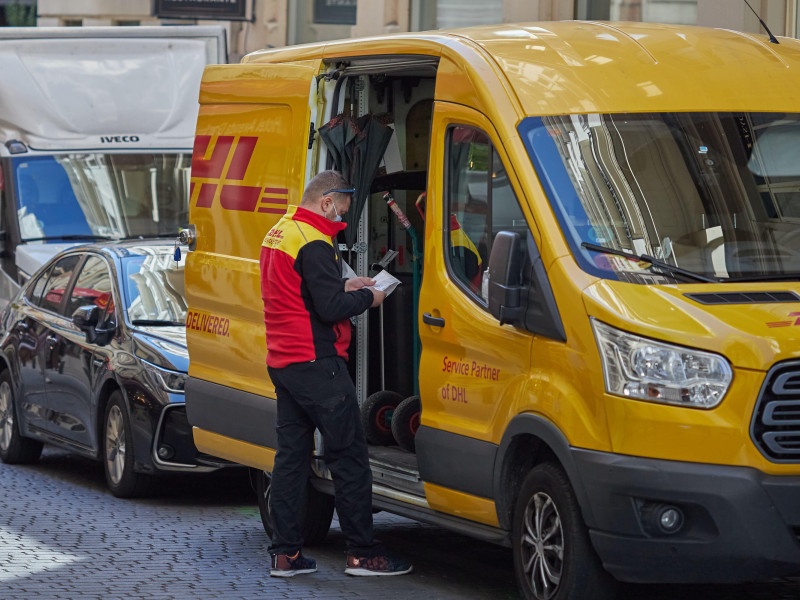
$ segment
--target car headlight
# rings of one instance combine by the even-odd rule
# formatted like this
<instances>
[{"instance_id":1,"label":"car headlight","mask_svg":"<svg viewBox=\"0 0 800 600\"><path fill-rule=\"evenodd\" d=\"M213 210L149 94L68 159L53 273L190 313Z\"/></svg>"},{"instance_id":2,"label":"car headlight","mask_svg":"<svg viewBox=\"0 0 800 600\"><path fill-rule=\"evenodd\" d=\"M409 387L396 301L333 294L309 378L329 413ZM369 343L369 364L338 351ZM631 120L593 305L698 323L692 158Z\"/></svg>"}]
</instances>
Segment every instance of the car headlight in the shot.
<instances>
[{"instance_id":1,"label":"car headlight","mask_svg":"<svg viewBox=\"0 0 800 600\"><path fill-rule=\"evenodd\" d=\"M722 400L732 382L732 370L727 361L719 355L656 341L625 332L593 319L592 325L602 361L606 391L611 394L650 401L707 409L717 406Z\"/></svg>"},{"instance_id":2,"label":"car headlight","mask_svg":"<svg viewBox=\"0 0 800 600\"><path fill-rule=\"evenodd\" d=\"M168 370L148 362L142 361L143 366L153 382L165 391L169 393L183 394L185 389L186 373Z\"/></svg>"}]
</instances>

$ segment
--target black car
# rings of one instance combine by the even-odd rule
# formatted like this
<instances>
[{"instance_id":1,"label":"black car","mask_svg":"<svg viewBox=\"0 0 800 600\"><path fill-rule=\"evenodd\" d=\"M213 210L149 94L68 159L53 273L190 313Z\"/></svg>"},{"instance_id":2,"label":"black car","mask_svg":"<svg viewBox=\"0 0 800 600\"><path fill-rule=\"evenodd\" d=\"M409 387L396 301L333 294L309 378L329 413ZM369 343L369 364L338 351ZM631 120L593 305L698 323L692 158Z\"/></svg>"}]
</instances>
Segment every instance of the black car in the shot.
<instances>
[{"instance_id":1,"label":"black car","mask_svg":"<svg viewBox=\"0 0 800 600\"><path fill-rule=\"evenodd\" d=\"M166 241L134 241L84 245L61 252L37 272L0 314L0 459L7 463L33 462L39 459L44 442L102 461L108 486L113 494L122 498L140 495L146 492L154 474L171 471L205 472L223 466L220 460L198 454L185 412L184 387L188 366L185 331L186 303L184 293L182 261L174 261L174 244Z\"/></svg>"}]
</instances>

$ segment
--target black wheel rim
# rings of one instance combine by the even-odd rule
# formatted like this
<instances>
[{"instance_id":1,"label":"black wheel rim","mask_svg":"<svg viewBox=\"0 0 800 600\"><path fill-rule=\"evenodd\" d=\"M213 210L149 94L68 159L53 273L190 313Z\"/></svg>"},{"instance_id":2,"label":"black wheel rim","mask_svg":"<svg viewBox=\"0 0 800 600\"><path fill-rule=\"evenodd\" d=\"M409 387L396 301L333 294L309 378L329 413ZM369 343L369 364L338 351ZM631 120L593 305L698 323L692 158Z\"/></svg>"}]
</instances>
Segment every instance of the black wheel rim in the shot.
<instances>
[{"instance_id":1,"label":"black wheel rim","mask_svg":"<svg viewBox=\"0 0 800 600\"><path fill-rule=\"evenodd\" d=\"M524 511L520 544L520 549L524 576L535 598L539 600L548 600L554 597L558 590L563 570L564 538L562 523L556 505L548 494L540 492L532 496Z\"/></svg>"}]
</instances>

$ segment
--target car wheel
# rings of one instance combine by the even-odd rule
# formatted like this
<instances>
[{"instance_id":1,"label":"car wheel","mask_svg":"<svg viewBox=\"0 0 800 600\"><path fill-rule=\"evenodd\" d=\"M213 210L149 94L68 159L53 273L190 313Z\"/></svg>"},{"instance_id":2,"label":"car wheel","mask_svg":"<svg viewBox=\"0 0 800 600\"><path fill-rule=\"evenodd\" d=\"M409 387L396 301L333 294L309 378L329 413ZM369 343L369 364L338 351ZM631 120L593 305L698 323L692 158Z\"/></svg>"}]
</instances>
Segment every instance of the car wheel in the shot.
<instances>
[{"instance_id":1,"label":"car wheel","mask_svg":"<svg viewBox=\"0 0 800 600\"><path fill-rule=\"evenodd\" d=\"M115 390L110 397L105 412L103 430L102 453L105 476L107 484L113 495L122 498L130 498L145 495L151 483L151 476L134 472L134 458L132 435L132 431L125 403L120 392Z\"/></svg>"},{"instance_id":2,"label":"car wheel","mask_svg":"<svg viewBox=\"0 0 800 600\"><path fill-rule=\"evenodd\" d=\"M6 464L29 464L37 461L41 455L43 444L39 441L23 437L20 432L19 425L15 417L15 401L10 372L6 370L0 373L0 459Z\"/></svg>"},{"instance_id":3,"label":"car wheel","mask_svg":"<svg viewBox=\"0 0 800 600\"><path fill-rule=\"evenodd\" d=\"M309 482L307 486L307 500L306 505L300 516L301 520L301 532L305 545L314 546L324 541L330 528L334 509L334 498L317 490ZM270 505L271 475L259 469L256 473L256 489L258 497L258 503L263 527L268 536L272 539L273 531Z\"/></svg>"},{"instance_id":4,"label":"car wheel","mask_svg":"<svg viewBox=\"0 0 800 600\"><path fill-rule=\"evenodd\" d=\"M566 475L559 465L544 462L531 470L522 485L514 510L512 533L512 539L515 573L519 590L523 598L531 600L612 600L616 595L616 582L604 569L592 545L576 499Z\"/></svg>"},{"instance_id":5,"label":"car wheel","mask_svg":"<svg viewBox=\"0 0 800 600\"><path fill-rule=\"evenodd\" d=\"M392 444L394 440L391 427L393 412L402 399L402 395L396 392L386 390L373 393L366 399L361 408L361 418L366 439L370 444L383 446Z\"/></svg>"},{"instance_id":6,"label":"car wheel","mask_svg":"<svg viewBox=\"0 0 800 600\"><path fill-rule=\"evenodd\" d=\"M392 416L391 429L395 440L401 448L410 452L415 452L415 436L420 423L421 411L421 403L420 396L412 396L402 401L395 409Z\"/></svg>"}]
</instances>

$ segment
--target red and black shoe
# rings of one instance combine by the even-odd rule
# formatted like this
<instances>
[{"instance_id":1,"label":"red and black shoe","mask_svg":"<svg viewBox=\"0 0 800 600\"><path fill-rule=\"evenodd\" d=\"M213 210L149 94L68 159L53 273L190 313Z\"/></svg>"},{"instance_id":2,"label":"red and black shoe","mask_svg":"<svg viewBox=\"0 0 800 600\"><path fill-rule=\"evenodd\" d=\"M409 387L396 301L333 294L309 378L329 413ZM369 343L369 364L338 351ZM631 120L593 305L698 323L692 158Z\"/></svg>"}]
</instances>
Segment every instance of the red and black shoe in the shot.
<instances>
[{"instance_id":1,"label":"red and black shoe","mask_svg":"<svg viewBox=\"0 0 800 600\"><path fill-rule=\"evenodd\" d=\"M384 554L371 557L359 557L348 553L346 563L345 573L354 576L386 576L399 575L410 573L413 569L412 565L407 561L393 557Z\"/></svg>"},{"instance_id":2,"label":"red and black shoe","mask_svg":"<svg viewBox=\"0 0 800 600\"><path fill-rule=\"evenodd\" d=\"M271 565L270 576L275 577L291 577L295 575L315 572L317 569L315 560L311 558L305 558L299 550L294 556L283 554L272 555L271 560Z\"/></svg>"}]
</instances>

